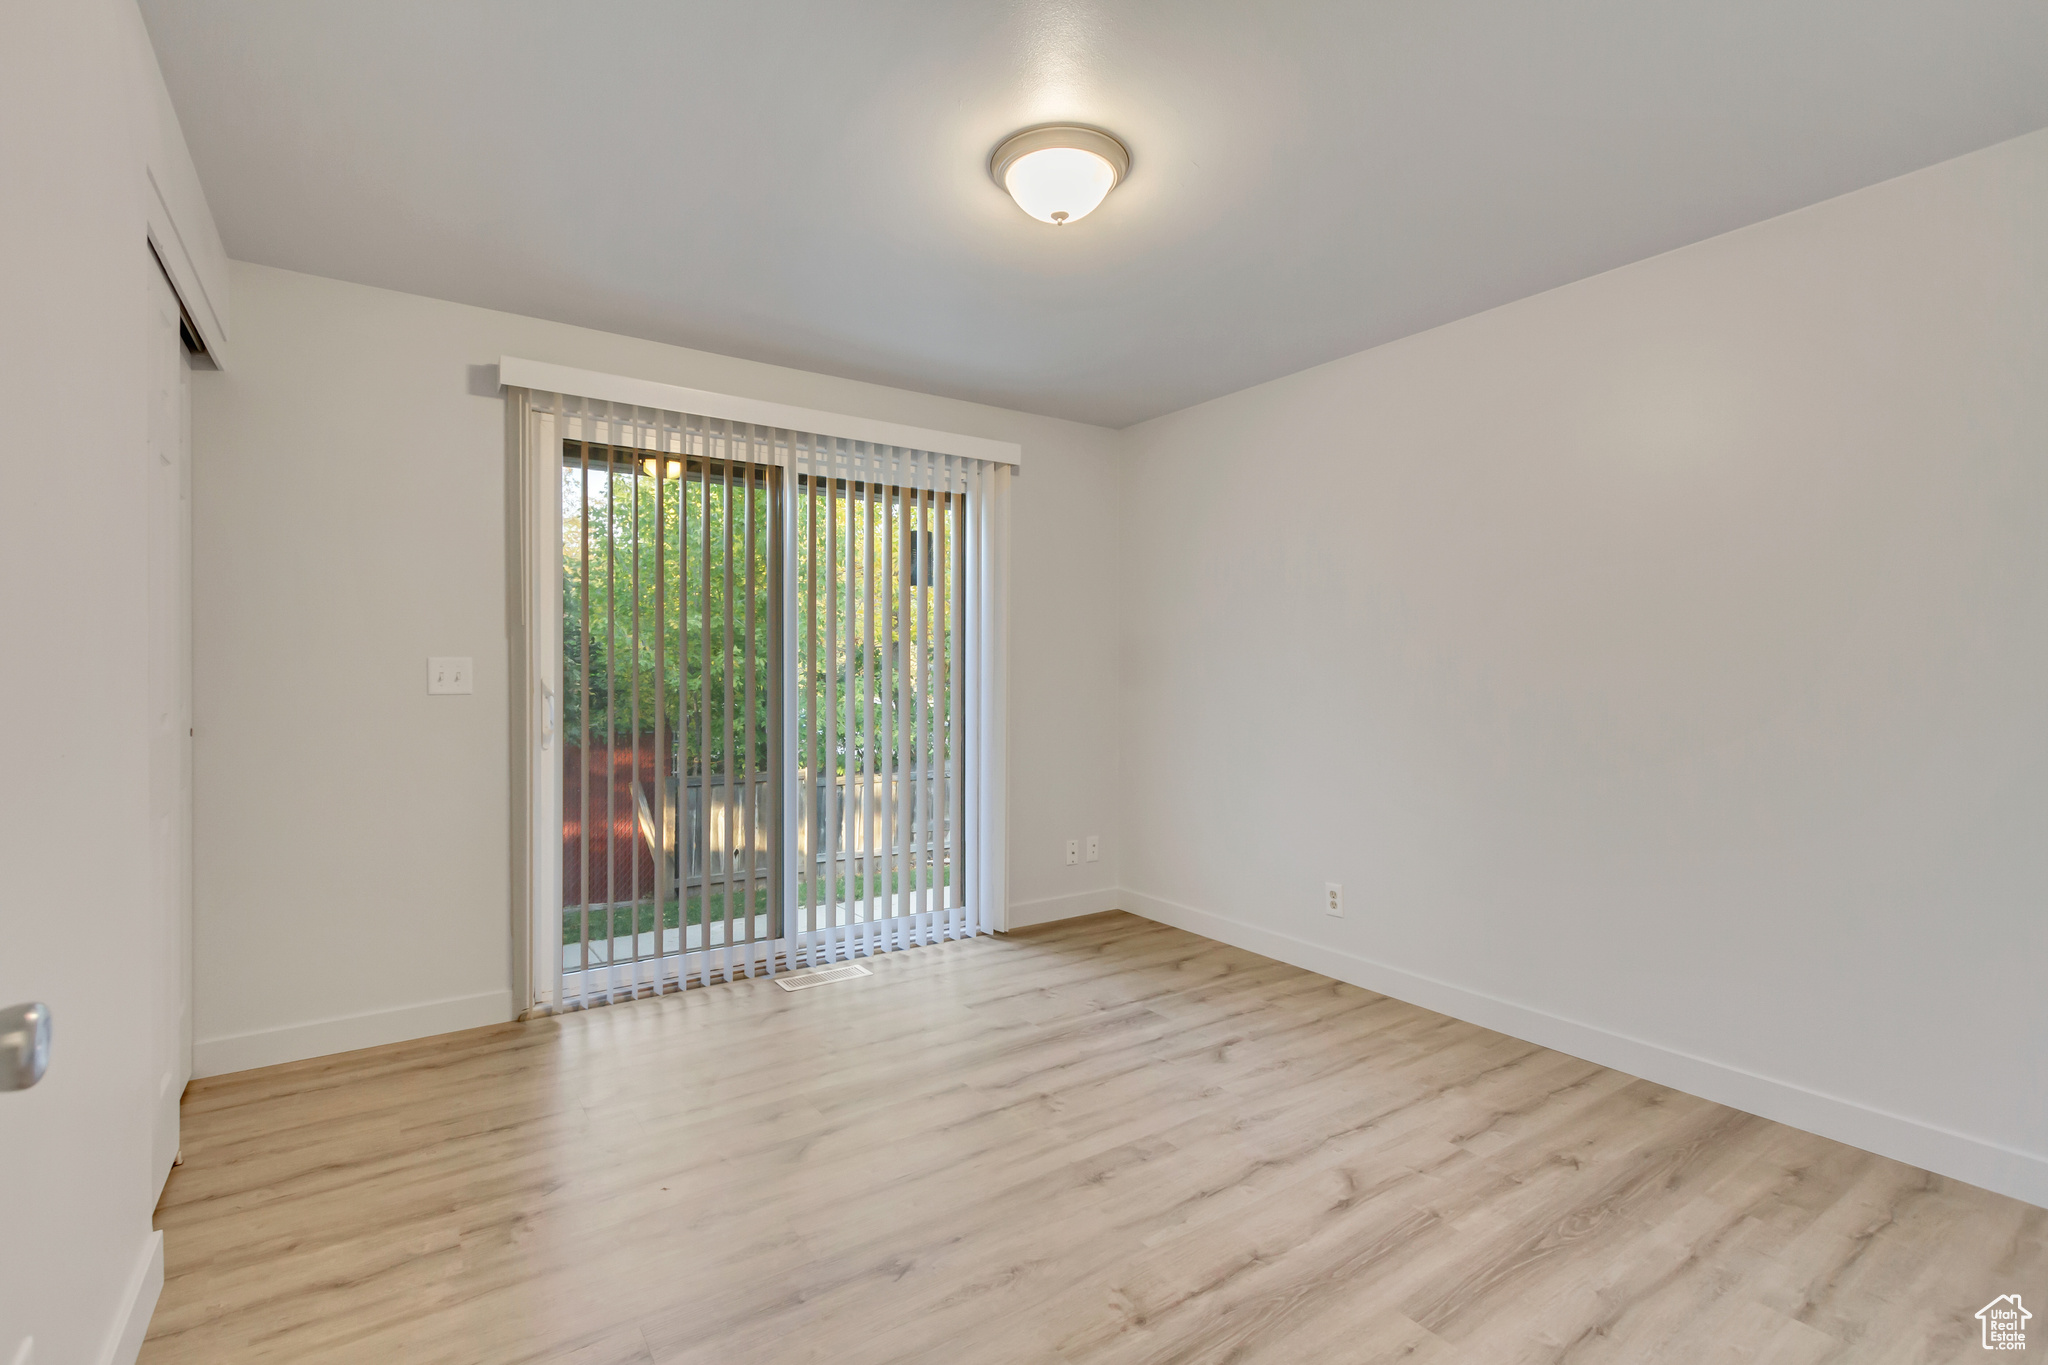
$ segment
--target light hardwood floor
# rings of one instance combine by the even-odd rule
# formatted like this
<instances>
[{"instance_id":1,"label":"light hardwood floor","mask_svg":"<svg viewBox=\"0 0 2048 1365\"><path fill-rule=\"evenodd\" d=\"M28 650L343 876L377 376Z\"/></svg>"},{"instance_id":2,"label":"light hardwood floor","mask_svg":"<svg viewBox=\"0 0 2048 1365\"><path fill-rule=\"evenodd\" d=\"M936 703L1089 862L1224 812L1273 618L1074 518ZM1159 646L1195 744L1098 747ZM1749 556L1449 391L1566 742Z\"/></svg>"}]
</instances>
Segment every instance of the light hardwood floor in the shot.
<instances>
[{"instance_id":1,"label":"light hardwood floor","mask_svg":"<svg viewBox=\"0 0 2048 1365\"><path fill-rule=\"evenodd\" d=\"M791 994L762 979L198 1082L185 1101L185 1161L160 1207L169 1275L142 1357L145 1365L728 1362L1135 1364L1139 1362L1912 1362L1983 1358L1973 1313L1998 1293L2048 1296L2048 1212L1181 932L1118 914L876 958L873 977Z\"/></svg>"}]
</instances>

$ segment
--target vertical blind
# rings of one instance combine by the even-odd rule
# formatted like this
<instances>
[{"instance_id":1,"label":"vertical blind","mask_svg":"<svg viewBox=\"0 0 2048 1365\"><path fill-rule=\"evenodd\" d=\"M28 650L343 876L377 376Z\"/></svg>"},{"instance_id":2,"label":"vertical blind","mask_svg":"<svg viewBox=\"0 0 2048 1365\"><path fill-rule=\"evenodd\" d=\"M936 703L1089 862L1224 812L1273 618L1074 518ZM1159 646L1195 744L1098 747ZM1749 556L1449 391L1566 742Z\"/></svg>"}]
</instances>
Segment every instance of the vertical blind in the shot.
<instances>
[{"instance_id":1,"label":"vertical blind","mask_svg":"<svg viewBox=\"0 0 2048 1365\"><path fill-rule=\"evenodd\" d=\"M964 612L958 498L949 491L884 483L849 472L800 473L795 480L798 578L796 640L798 822L796 928L816 960L972 933L962 898L966 857L952 836L965 826L966 789L955 759L963 724L959 628Z\"/></svg>"},{"instance_id":2,"label":"vertical blind","mask_svg":"<svg viewBox=\"0 0 2048 1365\"><path fill-rule=\"evenodd\" d=\"M582 993L634 992L662 981L661 959L694 952L707 969L715 953L753 964L774 936L777 819L774 488L771 468L726 457L677 459L635 448L570 439L562 445L563 966Z\"/></svg>"},{"instance_id":3,"label":"vertical blind","mask_svg":"<svg viewBox=\"0 0 2048 1365\"><path fill-rule=\"evenodd\" d=\"M534 938L533 1004L550 1009L676 989L973 935L999 923L1001 882L997 661L999 514L1009 470L992 462L552 394L520 393L533 451L560 458L559 748L536 769L561 804L558 898L536 895L543 924Z\"/></svg>"}]
</instances>

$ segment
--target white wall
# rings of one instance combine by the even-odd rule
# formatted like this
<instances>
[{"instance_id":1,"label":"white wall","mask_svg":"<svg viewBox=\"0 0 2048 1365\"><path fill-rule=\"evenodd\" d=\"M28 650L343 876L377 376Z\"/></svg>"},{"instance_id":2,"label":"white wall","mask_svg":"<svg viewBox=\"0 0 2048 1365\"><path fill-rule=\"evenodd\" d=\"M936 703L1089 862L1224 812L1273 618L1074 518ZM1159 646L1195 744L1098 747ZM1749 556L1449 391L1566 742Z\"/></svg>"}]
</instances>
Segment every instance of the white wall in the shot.
<instances>
[{"instance_id":1,"label":"white wall","mask_svg":"<svg viewBox=\"0 0 2048 1365\"><path fill-rule=\"evenodd\" d=\"M1026 465L1013 487L1011 766L1013 923L1108 907L1116 881L1112 433L1101 429L856 383L262 267L234 265L236 368L195 377L196 1063L202 1075L505 1019L510 1014L508 599L503 401L482 374L504 354L1023 443ZM476 695L429 698L423 688L427 656L474 656ZM1065 838L1101 833L1104 861L1066 868Z\"/></svg>"},{"instance_id":2,"label":"white wall","mask_svg":"<svg viewBox=\"0 0 2048 1365\"><path fill-rule=\"evenodd\" d=\"M1122 471L1124 882L1132 908L1747 1108L2048 1204L2048 402L2048 133L2039 134L1129 429ZM1321 912L1324 882L1343 883L1346 917Z\"/></svg>"},{"instance_id":3,"label":"white wall","mask_svg":"<svg viewBox=\"0 0 2048 1365\"><path fill-rule=\"evenodd\" d=\"M52 1069L36 1089L0 1096L0 1359L11 1360L31 1333L37 1362L131 1361L161 1278L151 1146L162 1034L177 1006L162 997L150 882L147 569L148 403L153 265L147 244L153 174L180 208L176 224L202 259L219 250L137 12L128 0L31 0L9 6L0 69L0 409L5 411L7 533L0 540L0 638L6 641L0 700L9 721L0 809L0 1005L39 997L53 1008Z\"/></svg>"}]
</instances>

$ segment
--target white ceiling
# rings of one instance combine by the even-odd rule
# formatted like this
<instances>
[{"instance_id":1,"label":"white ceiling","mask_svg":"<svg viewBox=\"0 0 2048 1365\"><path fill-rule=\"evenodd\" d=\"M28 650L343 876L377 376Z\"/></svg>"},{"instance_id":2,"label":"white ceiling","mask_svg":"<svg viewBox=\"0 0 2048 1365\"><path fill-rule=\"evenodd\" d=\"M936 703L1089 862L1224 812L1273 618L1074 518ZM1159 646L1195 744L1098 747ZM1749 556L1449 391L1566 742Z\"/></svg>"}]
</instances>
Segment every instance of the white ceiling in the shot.
<instances>
[{"instance_id":1,"label":"white ceiling","mask_svg":"<svg viewBox=\"0 0 2048 1365\"><path fill-rule=\"evenodd\" d=\"M1121 427L2048 125L2048 5L2038 0L1581 0L1359 0L1338 4L1109 0L733 0L719 4L648 0L142 0L153 38L228 250L238 258L778 363ZM1132 177L1089 219L1061 229L1028 220L984 174L990 149L1018 127L1056 119L1106 126L1133 149Z\"/></svg>"}]
</instances>

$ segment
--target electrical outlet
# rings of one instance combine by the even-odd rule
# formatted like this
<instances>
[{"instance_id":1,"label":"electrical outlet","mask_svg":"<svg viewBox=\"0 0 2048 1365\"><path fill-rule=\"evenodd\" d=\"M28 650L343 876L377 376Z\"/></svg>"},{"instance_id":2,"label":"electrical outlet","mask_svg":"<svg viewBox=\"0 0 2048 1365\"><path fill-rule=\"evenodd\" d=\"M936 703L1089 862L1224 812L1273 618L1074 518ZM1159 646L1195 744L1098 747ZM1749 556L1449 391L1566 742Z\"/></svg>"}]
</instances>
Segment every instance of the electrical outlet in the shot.
<instances>
[{"instance_id":1,"label":"electrical outlet","mask_svg":"<svg viewBox=\"0 0 2048 1365\"><path fill-rule=\"evenodd\" d=\"M27 1337L22 1340L14 1357L13 1365L33 1365L34 1351L34 1337Z\"/></svg>"},{"instance_id":2,"label":"electrical outlet","mask_svg":"<svg viewBox=\"0 0 2048 1365\"><path fill-rule=\"evenodd\" d=\"M473 694L473 659L468 657L437 657L428 659L428 693L438 695Z\"/></svg>"},{"instance_id":3,"label":"electrical outlet","mask_svg":"<svg viewBox=\"0 0 2048 1365\"><path fill-rule=\"evenodd\" d=\"M1343 917L1342 896L1341 885L1334 882L1326 883L1326 890L1325 913L1332 917Z\"/></svg>"},{"instance_id":4,"label":"electrical outlet","mask_svg":"<svg viewBox=\"0 0 2048 1365\"><path fill-rule=\"evenodd\" d=\"M1086 838L1085 855L1087 862L1094 862L1099 860L1100 852L1100 837L1096 835L1091 835Z\"/></svg>"},{"instance_id":5,"label":"electrical outlet","mask_svg":"<svg viewBox=\"0 0 2048 1365\"><path fill-rule=\"evenodd\" d=\"M1068 866L1075 866L1079 861L1079 839L1068 839L1065 846L1065 861Z\"/></svg>"}]
</instances>

